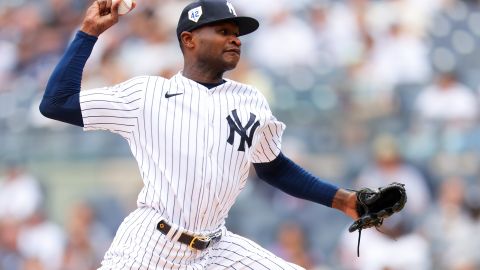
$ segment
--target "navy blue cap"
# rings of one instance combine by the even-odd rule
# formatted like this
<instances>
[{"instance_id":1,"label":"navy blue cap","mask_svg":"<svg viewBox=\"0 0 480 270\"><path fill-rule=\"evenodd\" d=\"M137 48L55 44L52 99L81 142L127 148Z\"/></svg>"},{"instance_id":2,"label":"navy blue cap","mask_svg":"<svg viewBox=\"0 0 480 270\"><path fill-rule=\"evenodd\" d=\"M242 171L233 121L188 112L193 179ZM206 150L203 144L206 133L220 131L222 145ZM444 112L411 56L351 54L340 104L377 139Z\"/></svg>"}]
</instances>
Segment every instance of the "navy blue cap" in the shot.
<instances>
[{"instance_id":1,"label":"navy blue cap","mask_svg":"<svg viewBox=\"0 0 480 270\"><path fill-rule=\"evenodd\" d=\"M180 38L181 33L185 31L189 32L206 25L217 22L230 21L238 25L240 35L246 35L258 29L259 23L256 19L249 17L241 16L237 16L236 11L231 2L224 0L198 0L186 6L181 13L177 27L177 37Z\"/></svg>"}]
</instances>

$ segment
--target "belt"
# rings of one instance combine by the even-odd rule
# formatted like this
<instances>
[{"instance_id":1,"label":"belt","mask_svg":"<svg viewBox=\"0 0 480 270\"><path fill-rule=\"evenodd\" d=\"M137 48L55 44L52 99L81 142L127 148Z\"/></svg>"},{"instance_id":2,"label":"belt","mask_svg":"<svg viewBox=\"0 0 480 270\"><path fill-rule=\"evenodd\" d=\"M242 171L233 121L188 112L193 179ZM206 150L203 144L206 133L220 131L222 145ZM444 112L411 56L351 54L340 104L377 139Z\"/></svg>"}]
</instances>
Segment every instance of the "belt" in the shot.
<instances>
[{"instance_id":1,"label":"belt","mask_svg":"<svg viewBox=\"0 0 480 270\"><path fill-rule=\"evenodd\" d=\"M208 235L204 236L193 236L186 233L181 233L181 234L177 241L187 245L193 249L199 250L203 250L207 248L212 244L218 242L222 236L221 231ZM159 230L162 234L167 235L172 228L172 226L168 224L165 220L161 220L157 225L157 230Z\"/></svg>"}]
</instances>

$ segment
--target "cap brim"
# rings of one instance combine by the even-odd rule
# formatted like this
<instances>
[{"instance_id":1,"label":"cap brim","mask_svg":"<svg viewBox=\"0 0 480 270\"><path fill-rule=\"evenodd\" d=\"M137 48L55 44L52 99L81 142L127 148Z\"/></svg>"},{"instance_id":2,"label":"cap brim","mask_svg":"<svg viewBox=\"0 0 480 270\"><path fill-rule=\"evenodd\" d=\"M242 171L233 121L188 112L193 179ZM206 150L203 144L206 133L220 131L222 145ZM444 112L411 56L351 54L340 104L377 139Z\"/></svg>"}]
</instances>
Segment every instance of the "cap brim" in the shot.
<instances>
[{"instance_id":1,"label":"cap brim","mask_svg":"<svg viewBox=\"0 0 480 270\"><path fill-rule=\"evenodd\" d=\"M186 30L187 31L192 31L201 27L221 22L232 22L239 26L239 35L241 36L249 34L255 31L259 28L259 22L255 19L251 17L244 17L240 16L238 17L232 17L207 21L206 21L192 29Z\"/></svg>"},{"instance_id":2,"label":"cap brim","mask_svg":"<svg viewBox=\"0 0 480 270\"><path fill-rule=\"evenodd\" d=\"M239 34L240 36L249 34L255 31L259 28L259 23L256 19L249 17L236 17L232 18L226 19L226 21L231 21L237 24L239 28Z\"/></svg>"}]
</instances>

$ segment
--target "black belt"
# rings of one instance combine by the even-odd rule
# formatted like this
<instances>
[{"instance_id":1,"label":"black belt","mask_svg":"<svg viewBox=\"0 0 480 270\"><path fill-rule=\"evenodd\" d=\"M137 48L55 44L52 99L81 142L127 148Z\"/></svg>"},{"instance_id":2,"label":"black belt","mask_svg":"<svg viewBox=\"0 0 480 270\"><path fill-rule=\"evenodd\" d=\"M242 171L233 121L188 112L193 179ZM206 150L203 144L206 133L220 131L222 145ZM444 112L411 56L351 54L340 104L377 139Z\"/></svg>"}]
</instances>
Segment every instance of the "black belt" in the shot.
<instances>
[{"instance_id":1,"label":"black belt","mask_svg":"<svg viewBox=\"0 0 480 270\"><path fill-rule=\"evenodd\" d=\"M205 236L193 236L182 232L180 236L177 241L187 245L191 248L199 250L203 250L209 247L210 245L219 241L221 237L221 231ZM166 221L162 220L157 224L157 229L165 235L168 234L172 227Z\"/></svg>"}]
</instances>

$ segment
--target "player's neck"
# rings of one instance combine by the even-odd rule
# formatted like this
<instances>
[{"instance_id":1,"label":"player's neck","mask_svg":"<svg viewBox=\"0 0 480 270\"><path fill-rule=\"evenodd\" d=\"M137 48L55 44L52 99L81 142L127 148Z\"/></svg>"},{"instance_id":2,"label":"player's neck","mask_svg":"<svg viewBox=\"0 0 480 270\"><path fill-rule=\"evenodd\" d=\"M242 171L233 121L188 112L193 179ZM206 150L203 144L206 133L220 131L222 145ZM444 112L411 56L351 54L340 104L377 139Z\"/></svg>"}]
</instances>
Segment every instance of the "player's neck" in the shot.
<instances>
[{"instance_id":1,"label":"player's neck","mask_svg":"<svg viewBox=\"0 0 480 270\"><path fill-rule=\"evenodd\" d=\"M219 83L223 81L223 75L224 71L220 72L216 70L209 68L190 65L185 64L182 72L183 76L194 81L202 83Z\"/></svg>"}]
</instances>

